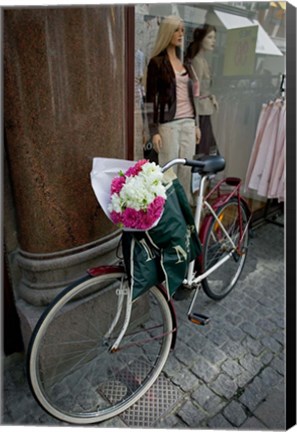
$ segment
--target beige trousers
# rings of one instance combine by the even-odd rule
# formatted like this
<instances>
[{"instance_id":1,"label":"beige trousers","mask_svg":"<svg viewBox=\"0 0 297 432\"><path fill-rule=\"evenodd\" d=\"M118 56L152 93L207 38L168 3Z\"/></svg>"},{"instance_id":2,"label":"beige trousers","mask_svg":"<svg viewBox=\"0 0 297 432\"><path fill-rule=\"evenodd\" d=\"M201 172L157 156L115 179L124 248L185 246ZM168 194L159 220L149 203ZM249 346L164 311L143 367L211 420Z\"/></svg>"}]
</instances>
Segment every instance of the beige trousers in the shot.
<instances>
[{"instance_id":1,"label":"beige trousers","mask_svg":"<svg viewBox=\"0 0 297 432\"><path fill-rule=\"evenodd\" d=\"M181 119L159 125L159 131L162 141L162 147L159 156L159 164L162 165L175 158L182 158L193 159L195 152L196 139L195 128L195 122L191 119ZM177 165L174 170L185 191L191 205L193 205L193 197L191 191L191 168L181 165Z\"/></svg>"}]
</instances>

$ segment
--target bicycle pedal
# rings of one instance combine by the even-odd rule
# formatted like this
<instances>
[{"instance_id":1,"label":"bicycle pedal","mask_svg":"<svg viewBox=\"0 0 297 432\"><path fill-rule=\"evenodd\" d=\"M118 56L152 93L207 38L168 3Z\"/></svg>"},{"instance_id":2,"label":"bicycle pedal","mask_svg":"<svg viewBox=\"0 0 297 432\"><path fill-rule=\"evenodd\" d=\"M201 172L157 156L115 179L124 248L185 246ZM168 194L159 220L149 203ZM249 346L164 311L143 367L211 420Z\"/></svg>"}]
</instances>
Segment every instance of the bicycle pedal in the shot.
<instances>
[{"instance_id":1,"label":"bicycle pedal","mask_svg":"<svg viewBox=\"0 0 297 432\"><path fill-rule=\"evenodd\" d=\"M210 322L210 318L202 314L198 314L198 313L193 312L188 315L188 319L193 323L197 325L201 325L202 326L206 325Z\"/></svg>"}]
</instances>

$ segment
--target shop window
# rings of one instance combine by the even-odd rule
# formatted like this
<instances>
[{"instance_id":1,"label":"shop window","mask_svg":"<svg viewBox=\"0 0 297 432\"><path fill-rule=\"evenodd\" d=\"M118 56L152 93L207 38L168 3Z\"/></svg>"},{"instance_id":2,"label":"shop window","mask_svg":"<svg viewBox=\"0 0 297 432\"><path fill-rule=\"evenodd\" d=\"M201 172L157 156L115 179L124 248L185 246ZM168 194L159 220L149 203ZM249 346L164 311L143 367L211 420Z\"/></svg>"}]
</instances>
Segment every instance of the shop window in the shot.
<instances>
[{"instance_id":1,"label":"shop window","mask_svg":"<svg viewBox=\"0 0 297 432\"><path fill-rule=\"evenodd\" d=\"M255 2L235 2L229 3L174 4L166 5L137 4L135 8L135 88L134 158L142 157L142 146L148 136L142 100L145 90L146 69L161 20L167 15L178 15L184 20L185 32L182 56L192 39L194 29L206 23L216 26L216 44L214 52L204 54L211 70L212 84L211 91L219 102L219 109L213 114L211 119L219 150L226 160L226 171L222 174L241 177L244 185L262 105L280 96L280 82L285 70L284 10L283 3L274 8L267 1L260 10ZM243 193L252 203L255 208L266 205L266 197L258 196L256 192L243 187ZM272 9L274 14L274 26L267 25Z\"/></svg>"}]
</instances>

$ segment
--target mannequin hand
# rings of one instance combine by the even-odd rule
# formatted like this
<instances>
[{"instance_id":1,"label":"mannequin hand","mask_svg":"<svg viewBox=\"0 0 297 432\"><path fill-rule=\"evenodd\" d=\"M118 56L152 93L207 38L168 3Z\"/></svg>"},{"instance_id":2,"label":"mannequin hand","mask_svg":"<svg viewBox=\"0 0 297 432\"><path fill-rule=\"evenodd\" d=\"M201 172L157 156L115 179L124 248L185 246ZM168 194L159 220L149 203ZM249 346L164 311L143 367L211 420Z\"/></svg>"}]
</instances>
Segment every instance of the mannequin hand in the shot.
<instances>
[{"instance_id":1,"label":"mannequin hand","mask_svg":"<svg viewBox=\"0 0 297 432\"><path fill-rule=\"evenodd\" d=\"M213 95L212 94L212 98L213 104L215 109L218 110L219 106L218 101L217 101L215 96Z\"/></svg>"},{"instance_id":2,"label":"mannequin hand","mask_svg":"<svg viewBox=\"0 0 297 432\"><path fill-rule=\"evenodd\" d=\"M156 152L159 153L162 147L162 140L160 135L159 134L155 134L152 139L153 147Z\"/></svg>"},{"instance_id":3,"label":"mannequin hand","mask_svg":"<svg viewBox=\"0 0 297 432\"><path fill-rule=\"evenodd\" d=\"M199 144L201 139L201 131L199 127L196 127L196 132L195 130L196 134L196 143Z\"/></svg>"}]
</instances>

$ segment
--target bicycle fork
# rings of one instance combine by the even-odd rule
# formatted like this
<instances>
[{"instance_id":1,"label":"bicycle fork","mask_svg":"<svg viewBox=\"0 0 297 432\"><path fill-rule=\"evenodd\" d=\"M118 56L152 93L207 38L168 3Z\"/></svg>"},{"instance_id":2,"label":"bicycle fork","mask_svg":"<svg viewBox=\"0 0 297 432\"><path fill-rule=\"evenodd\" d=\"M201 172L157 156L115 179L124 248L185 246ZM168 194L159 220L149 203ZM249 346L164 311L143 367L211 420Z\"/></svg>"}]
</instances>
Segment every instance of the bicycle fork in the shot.
<instances>
[{"instance_id":1,"label":"bicycle fork","mask_svg":"<svg viewBox=\"0 0 297 432\"><path fill-rule=\"evenodd\" d=\"M115 341L108 349L109 352L114 353L119 351L122 349L129 348L134 345L138 346L149 343L153 339L158 339L162 338L165 334L171 333L176 334L177 329L175 316L174 311L170 305L169 306L171 312L173 323L173 329L166 333L162 332L154 337L148 337L136 342L127 343L120 347L120 345L126 334L130 322L132 311L132 291L129 287L125 288L124 285L125 279L124 275L121 279L121 287L116 292L118 296L117 306L117 310L114 318L109 328L104 336L104 344L108 346L113 332L116 327L123 312L125 313L124 323L120 332ZM156 329L161 326L158 324L147 329L148 330ZM172 341L172 349L175 344L175 337ZM123 311L125 300L126 302L125 312ZM139 332L134 332L136 333L130 333L135 335Z\"/></svg>"},{"instance_id":2,"label":"bicycle fork","mask_svg":"<svg viewBox=\"0 0 297 432\"><path fill-rule=\"evenodd\" d=\"M109 349L110 352L115 352L117 351L122 340L127 330L130 321L132 309L132 290L124 287L124 276L122 276L121 281L121 288L118 289L116 293L118 297L117 306L117 311L113 321L110 326L104 337L106 344L117 324L121 315L124 305L124 298L126 295L126 307L124 323L122 328L116 340L113 344Z\"/></svg>"}]
</instances>

